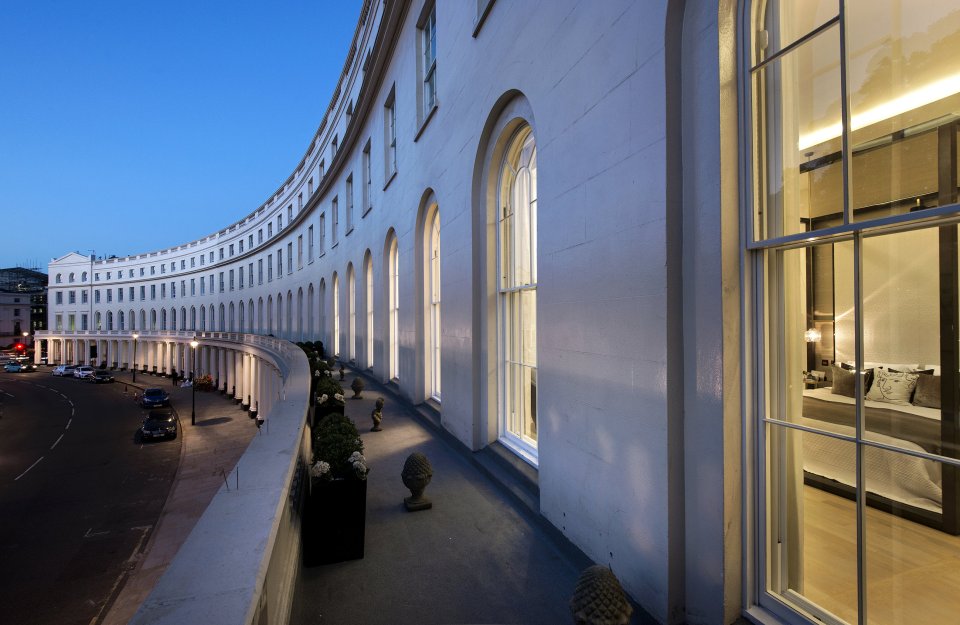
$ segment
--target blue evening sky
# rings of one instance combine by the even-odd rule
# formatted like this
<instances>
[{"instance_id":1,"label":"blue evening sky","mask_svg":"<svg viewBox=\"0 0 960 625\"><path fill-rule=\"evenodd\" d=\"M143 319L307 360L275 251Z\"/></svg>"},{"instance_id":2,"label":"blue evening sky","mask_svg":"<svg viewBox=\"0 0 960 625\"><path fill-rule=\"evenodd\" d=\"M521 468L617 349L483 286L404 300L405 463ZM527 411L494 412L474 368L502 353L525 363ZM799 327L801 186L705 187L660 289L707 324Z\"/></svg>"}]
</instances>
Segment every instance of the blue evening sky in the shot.
<instances>
[{"instance_id":1,"label":"blue evening sky","mask_svg":"<svg viewBox=\"0 0 960 625\"><path fill-rule=\"evenodd\" d=\"M0 231L0 267L37 265L45 273L50 259L70 252L125 255L170 247L210 234L252 212L280 186L304 154L334 91L355 29L362 0L165 0L160 3L130 0L33 0L4 3L0 23Z\"/></svg>"}]
</instances>

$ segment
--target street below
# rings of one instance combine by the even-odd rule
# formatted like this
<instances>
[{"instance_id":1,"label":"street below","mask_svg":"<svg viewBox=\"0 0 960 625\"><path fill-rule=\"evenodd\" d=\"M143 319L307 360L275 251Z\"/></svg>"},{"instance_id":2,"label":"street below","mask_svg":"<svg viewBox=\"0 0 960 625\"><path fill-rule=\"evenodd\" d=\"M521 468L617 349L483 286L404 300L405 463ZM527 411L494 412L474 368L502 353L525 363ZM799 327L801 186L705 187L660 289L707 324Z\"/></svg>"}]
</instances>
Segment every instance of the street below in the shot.
<instances>
[{"instance_id":1,"label":"street below","mask_svg":"<svg viewBox=\"0 0 960 625\"><path fill-rule=\"evenodd\" d=\"M100 384L49 375L51 368L41 368L37 373L0 373L0 594L4 622L31 625L97 623L141 555L163 507L177 471L182 439L141 443L137 430L145 413L133 400L133 389L121 383Z\"/></svg>"}]
</instances>

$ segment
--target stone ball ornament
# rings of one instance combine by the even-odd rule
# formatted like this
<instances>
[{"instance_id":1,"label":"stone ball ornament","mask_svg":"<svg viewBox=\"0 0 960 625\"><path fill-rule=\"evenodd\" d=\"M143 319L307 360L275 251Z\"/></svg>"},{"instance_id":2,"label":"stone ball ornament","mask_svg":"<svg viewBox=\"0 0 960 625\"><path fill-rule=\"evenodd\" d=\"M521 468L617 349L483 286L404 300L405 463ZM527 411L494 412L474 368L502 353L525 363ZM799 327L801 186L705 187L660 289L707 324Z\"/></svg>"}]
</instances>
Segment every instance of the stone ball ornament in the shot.
<instances>
[{"instance_id":1,"label":"stone ball ornament","mask_svg":"<svg viewBox=\"0 0 960 625\"><path fill-rule=\"evenodd\" d=\"M404 503L408 511L416 511L430 509L433 503L427 498L423 496L423 492L432 479L433 472L431 464L425 455L420 452L414 452L407 457L401 475L403 483L411 492L411 496L404 499Z\"/></svg>"},{"instance_id":2,"label":"stone ball ornament","mask_svg":"<svg viewBox=\"0 0 960 625\"><path fill-rule=\"evenodd\" d=\"M633 609L617 578L610 569L602 565L593 565L584 570L578 579L570 605L575 625L629 625Z\"/></svg>"}]
</instances>

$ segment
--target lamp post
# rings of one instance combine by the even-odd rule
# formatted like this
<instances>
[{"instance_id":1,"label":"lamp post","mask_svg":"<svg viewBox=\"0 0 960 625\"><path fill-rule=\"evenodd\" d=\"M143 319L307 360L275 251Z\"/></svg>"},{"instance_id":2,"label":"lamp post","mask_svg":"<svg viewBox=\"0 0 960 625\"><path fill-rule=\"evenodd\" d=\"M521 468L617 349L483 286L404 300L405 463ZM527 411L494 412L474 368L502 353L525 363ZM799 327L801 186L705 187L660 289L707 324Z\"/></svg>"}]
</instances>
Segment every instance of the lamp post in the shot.
<instances>
[{"instance_id":1,"label":"lamp post","mask_svg":"<svg viewBox=\"0 0 960 625\"><path fill-rule=\"evenodd\" d=\"M133 376L132 380L135 384L136 378L136 360L137 340L140 336L136 333L132 334L133 342L133 362L132 364Z\"/></svg>"},{"instance_id":2,"label":"lamp post","mask_svg":"<svg viewBox=\"0 0 960 625\"><path fill-rule=\"evenodd\" d=\"M195 394L196 360L197 348L199 344L195 336L190 343L193 353L193 370L191 373L191 394L192 398L191 417L191 425L196 425L195 408Z\"/></svg>"}]
</instances>

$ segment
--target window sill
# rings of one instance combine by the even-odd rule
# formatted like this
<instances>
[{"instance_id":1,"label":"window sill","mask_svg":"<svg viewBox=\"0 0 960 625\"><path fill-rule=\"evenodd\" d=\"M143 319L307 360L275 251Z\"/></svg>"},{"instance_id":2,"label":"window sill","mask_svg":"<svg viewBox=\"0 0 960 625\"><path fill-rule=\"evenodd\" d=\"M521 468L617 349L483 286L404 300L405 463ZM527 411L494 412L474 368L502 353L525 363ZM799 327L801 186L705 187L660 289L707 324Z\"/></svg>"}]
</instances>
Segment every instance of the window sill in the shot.
<instances>
[{"instance_id":1,"label":"window sill","mask_svg":"<svg viewBox=\"0 0 960 625\"><path fill-rule=\"evenodd\" d=\"M477 18L474 25L472 36L476 38L488 16L495 1L496 0L487 0L486 4L482 10L481 14Z\"/></svg>"},{"instance_id":2,"label":"window sill","mask_svg":"<svg viewBox=\"0 0 960 625\"><path fill-rule=\"evenodd\" d=\"M426 114L417 131L414 138L415 143L420 137L436 112L438 108L438 102L436 98L434 103L430 110Z\"/></svg>"},{"instance_id":3,"label":"window sill","mask_svg":"<svg viewBox=\"0 0 960 625\"><path fill-rule=\"evenodd\" d=\"M397 171L395 169L388 177L386 181L385 182L383 189L384 191L389 187L391 183L397 175Z\"/></svg>"}]
</instances>

